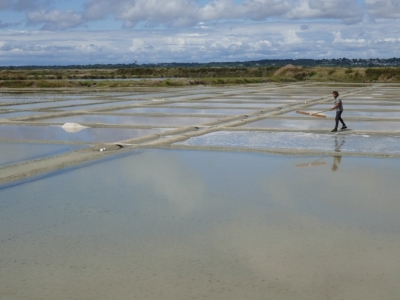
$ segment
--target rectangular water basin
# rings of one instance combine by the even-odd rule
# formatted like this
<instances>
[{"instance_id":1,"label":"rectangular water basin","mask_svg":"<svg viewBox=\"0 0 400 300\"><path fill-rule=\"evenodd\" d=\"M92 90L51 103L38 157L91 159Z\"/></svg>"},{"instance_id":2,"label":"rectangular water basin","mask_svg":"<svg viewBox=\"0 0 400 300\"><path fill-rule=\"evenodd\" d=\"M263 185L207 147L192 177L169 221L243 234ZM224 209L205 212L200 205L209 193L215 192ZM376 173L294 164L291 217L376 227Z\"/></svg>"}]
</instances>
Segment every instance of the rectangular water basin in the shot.
<instances>
[{"instance_id":1,"label":"rectangular water basin","mask_svg":"<svg viewBox=\"0 0 400 300\"><path fill-rule=\"evenodd\" d=\"M350 109L357 109L361 110L366 109L391 109L400 110L400 105L395 105L385 104L375 105L377 104L372 105L366 104L346 104L344 101L343 106L345 112L347 108ZM306 109L313 110L321 110L328 109L332 108L334 105L333 103L331 104L321 104L315 105L301 110L308 110Z\"/></svg>"},{"instance_id":2,"label":"rectangular water basin","mask_svg":"<svg viewBox=\"0 0 400 300\"><path fill-rule=\"evenodd\" d=\"M248 148L289 149L299 149L318 150L338 152L365 152L381 154L400 154L400 136L392 136L388 137L384 136L355 135L321 134L297 132L242 132L229 132L219 131L192 138L183 142L177 143L178 144L194 146L210 146L240 148Z\"/></svg>"},{"instance_id":3,"label":"rectangular water basin","mask_svg":"<svg viewBox=\"0 0 400 300\"><path fill-rule=\"evenodd\" d=\"M218 103L196 102L180 102L178 103L172 103L167 105L170 106L185 106L190 107L190 106L211 107L232 108L261 108L259 109L266 108L281 107L286 105L288 104L264 103Z\"/></svg>"},{"instance_id":4,"label":"rectangular water basin","mask_svg":"<svg viewBox=\"0 0 400 300\"><path fill-rule=\"evenodd\" d=\"M84 146L68 145L37 144L29 143L8 143L0 142L0 167L24 162L41 158L53 156L58 155L75 150L85 147ZM0 130L2 130L1 126Z\"/></svg>"},{"instance_id":5,"label":"rectangular water basin","mask_svg":"<svg viewBox=\"0 0 400 300\"><path fill-rule=\"evenodd\" d=\"M11 109L23 110L26 109L32 109L49 108L66 106L73 105L85 104L89 104L93 101L93 103L99 103L99 101L98 100L64 100L66 101L46 102L42 103L26 104L19 105L5 106L2 108Z\"/></svg>"},{"instance_id":6,"label":"rectangular water basin","mask_svg":"<svg viewBox=\"0 0 400 300\"><path fill-rule=\"evenodd\" d=\"M129 95L125 95L119 96L121 95L115 94L114 93L113 98L118 99L125 99L144 100L160 99L164 99L169 97L173 97L178 96L174 94L176 93L167 93L164 92L160 93L142 93L136 94L138 93L133 93Z\"/></svg>"},{"instance_id":7,"label":"rectangular water basin","mask_svg":"<svg viewBox=\"0 0 400 300\"><path fill-rule=\"evenodd\" d=\"M379 104L396 105L400 105L400 102L396 99L386 99L388 98L380 99L375 98L373 99L361 99L363 100L357 99L352 99L350 100L346 99L346 104Z\"/></svg>"},{"instance_id":8,"label":"rectangular water basin","mask_svg":"<svg viewBox=\"0 0 400 300\"><path fill-rule=\"evenodd\" d=\"M76 97L77 96L71 95L47 94L27 93L23 93L19 94L15 93L0 93L0 103L3 102L31 102L51 101L67 99L72 97Z\"/></svg>"},{"instance_id":9,"label":"rectangular water basin","mask_svg":"<svg viewBox=\"0 0 400 300\"><path fill-rule=\"evenodd\" d=\"M46 140L63 141L86 142L90 143L94 142L98 143L103 142L116 142L128 139L146 136L162 132L168 129L136 129L114 128L85 128L78 132L70 132L66 131L60 126L9 126L5 125L0 127L0 138L22 140Z\"/></svg>"},{"instance_id":10,"label":"rectangular water basin","mask_svg":"<svg viewBox=\"0 0 400 300\"><path fill-rule=\"evenodd\" d=\"M113 111L113 112L126 113L157 113L180 114L215 114L230 115L243 114L251 112L253 110L237 109L207 109L183 108L175 107L177 108L155 107L142 107L138 108L133 108Z\"/></svg>"},{"instance_id":11,"label":"rectangular water basin","mask_svg":"<svg viewBox=\"0 0 400 300\"><path fill-rule=\"evenodd\" d=\"M241 126L247 128L267 128L290 129L298 129L302 130L313 129L332 129L335 125L335 121L332 119L323 119L314 117L310 117L299 120L283 119L265 119L257 121ZM347 122L345 117L343 117L346 124L349 129L360 130L367 130L396 131L400 131L400 122L378 121L351 121Z\"/></svg>"},{"instance_id":12,"label":"rectangular water basin","mask_svg":"<svg viewBox=\"0 0 400 300\"><path fill-rule=\"evenodd\" d=\"M209 122L215 121L215 118L197 117L162 117L148 116L150 117L142 116L121 116L99 115L81 115L79 116L74 116L58 118L42 120L44 122L61 123L59 122L66 123L70 122L75 123L95 123L114 124L127 125L125 124L134 125L138 125L161 126L179 126L198 125Z\"/></svg>"},{"instance_id":13,"label":"rectangular water basin","mask_svg":"<svg viewBox=\"0 0 400 300\"><path fill-rule=\"evenodd\" d=\"M273 96L266 95L265 96L272 98L283 98L288 99L286 98L301 99L309 99L319 97L316 95L290 95L284 94L286 95L271 95ZM250 95L255 95L262 96L265 94L262 93L255 93Z\"/></svg>"},{"instance_id":14,"label":"rectangular water basin","mask_svg":"<svg viewBox=\"0 0 400 300\"><path fill-rule=\"evenodd\" d=\"M14 112L4 113L0 112L0 118L7 118L7 119L11 118L20 117L33 116L47 114L47 112L43 112L27 111L23 111L19 112Z\"/></svg>"},{"instance_id":15,"label":"rectangular water basin","mask_svg":"<svg viewBox=\"0 0 400 300\"><path fill-rule=\"evenodd\" d=\"M172 100L185 100L198 99L211 97L216 95L214 94L187 94L189 95L173 96L169 96L165 97L165 100L171 101Z\"/></svg>"},{"instance_id":16,"label":"rectangular water basin","mask_svg":"<svg viewBox=\"0 0 400 300\"><path fill-rule=\"evenodd\" d=\"M342 299L395 299L399 292L400 207L398 181L400 159L386 159L343 157L340 161L332 157L294 157L222 152L151 150L120 155L80 167L59 171L37 179L1 186L0 211L0 249L1 257L0 280L3 294L19 299L61 300L66 299L127 300L132 294L138 299L166 299L183 300L200 298L265 300L267 295L272 299L284 300L291 299L336 299L339 292ZM318 167L310 168L299 167L317 161L322 162Z\"/></svg>"},{"instance_id":17,"label":"rectangular water basin","mask_svg":"<svg viewBox=\"0 0 400 300\"><path fill-rule=\"evenodd\" d=\"M118 106L121 106L133 104L138 104L145 103L145 101L139 100L132 100L130 101L119 101L103 103L98 104L86 105L81 105L72 107L68 107L58 108L57 110L67 111L80 110L87 110L103 108Z\"/></svg>"},{"instance_id":18,"label":"rectangular water basin","mask_svg":"<svg viewBox=\"0 0 400 300\"><path fill-rule=\"evenodd\" d=\"M400 118L400 110L398 111L359 111L347 110L343 112L342 117L345 118L346 116L353 117L366 117L387 118ZM281 115L284 116L294 116L299 117L304 115L296 113L295 111ZM321 113L327 116L335 118L336 112L334 111L327 111L329 112L325 112ZM311 113L314 112L319 112L315 110L304 110Z\"/></svg>"},{"instance_id":19,"label":"rectangular water basin","mask_svg":"<svg viewBox=\"0 0 400 300\"><path fill-rule=\"evenodd\" d=\"M221 103L242 104L248 104L246 103L253 104L281 104L294 103L299 102L295 100L279 99L261 99L246 97L248 98L242 98L240 99L236 98L234 99L230 98L222 99L224 98L219 98L207 99L201 102L202 103Z\"/></svg>"}]
</instances>

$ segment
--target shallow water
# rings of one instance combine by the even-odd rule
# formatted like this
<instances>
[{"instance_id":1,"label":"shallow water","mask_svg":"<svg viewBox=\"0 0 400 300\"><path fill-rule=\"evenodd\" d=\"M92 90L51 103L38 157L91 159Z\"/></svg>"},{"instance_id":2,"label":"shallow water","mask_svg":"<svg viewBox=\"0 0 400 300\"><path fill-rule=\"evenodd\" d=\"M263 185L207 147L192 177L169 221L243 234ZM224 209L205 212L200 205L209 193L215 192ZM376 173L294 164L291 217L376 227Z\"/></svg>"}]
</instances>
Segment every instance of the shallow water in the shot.
<instances>
[{"instance_id":1,"label":"shallow water","mask_svg":"<svg viewBox=\"0 0 400 300\"><path fill-rule=\"evenodd\" d=\"M80 97L81 96L71 95L48 94L24 93L20 94L16 93L0 93L0 103L3 102L18 102L43 101L60 100L78 97Z\"/></svg>"},{"instance_id":2,"label":"shallow water","mask_svg":"<svg viewBox=\"0 0 400 300\"><path fill-rule=\"evenodd\" d=\"M66 101L47 102L30 104L14 105L9 106L5 106L2 108L9 109L16 109L20 110L25 109L32 109L47 108L58 107L74 105L85 104L90 104L91 102L95 103L99 103L99 101L97 100L64 100ZM97 102L92 102L95 101Z\"/></svg>"},{"instance_id":3,"label":"shallow water","mask_svg":"<svg viewBox=\"0 0 400 300\"><path fill-rule=\"evenodd\" d=\"M194 125L198 125L204 123L211 122L217 120L214 118L198 117L161 117L129 116L120 116L98 115L81 115L79 116L74 116L58 118L50 119L43 120L43 122L48 122L57 123L61 122L65 123L69 122L76 123L94 123L117 124L124 125L128 124L133 125L142 125L165 126L175 126Z\"/></svg>"},{"instance_id":4,"label":"shallow water","mask_svg":"<svg viewBox=\"0 0 400 300\"><path fill-rule=\"evenodd\" d=\"M398 111L353 111L347 110L343 112L342 117L344 118L347 116L351 117L355 116L360 117L367 117L388 118L400 118L400 110ZM299 117L303 114L299 114L294 111L284 114L281 115L284 116L294 116ZM335 111L327 111L329 112L325 112L321 113L324 114L329 117L335 117ZM315 110L306 110L304 111L311 112L318 112Z\"/></svg>"},{"instance_id":5,"label":"shallow water","mask_svg":"<svg viewBox=\"0 0 400 300\"><path fill-rule=\"evenodd\" d=\"M350 135L330 134L323 134L292 132L229 132L219 131L192 138L188 140L177 144L196 146L214 146L240 148L257 148L280 149L299 149L318 150L338 152L362 152L386 154L400 154L400 136L389 136Z\"/></svg>"},{"instance_id":6,"label":"shallow water","mask_svg":"<svg viewBox=\"0 0 400 300\"><path fill-rule=\"evenodd\" d=\"M270 95L267 93L252 93L251 96L254 95L262 96L263 95L270 97L282 98L303 99L308 99L318 97L315 95Z\"/></svg>"},{"instance_id":7,"label":"shallow water","mask_svg":"<svg viewBox=\"0 0 400 300\"><path fill-rule=\"evenodd\" d=\"M84 146L66 145L38 144L28 143L10 143L0 142L0 167L13 164L20 163L27 161L61 154L82 148Z\"/></svg>"},{"instance_id":8,"label":"shallow water","mask_svg":"<svg viewBox=\"0 0 400 300\"><path fill-rule=\"evenodd\" d=\"M142 107L138 108L133 108L113 111L113 112L124 113L157 113L180 114L215 114L230 115L243 114L251 112L253 110L237 109L200 109L182 108L176 107L178 108L155 107Z\"/></svg>"},{"instance_id":9,"label":"shallow water","mask_svg":"<svg viewBox=\"0 0 400 300\"><path fill-rule=\"evenodd\" d=\"M57 108L57 110L69 111L76 110L86 110L104 108L117 106L121 106L133 104L137 104L146 103L145 101L141 100L132 100L130 101L120 101L110 102L99 104L86 105L82 105L71 107L69 107Z\"/></svg>"},{"instance_id":10,"label":"shallow water","mask_svg":"<svg viewBox=\"0 0 400 300\"><path fill-rule=\"evenodd\" d=\"M159 133L168 129L136 129L114 128L87 128L75 133L68 132L59 126L9 126L5 125L0 127L0 138L23 140L44 140L86 142L116 142L128 139Z\"/></svg>"},{"instance_id":11,"label":"shallow water","mask_svg":"<svg viewBox=\"0 0 400 300\"><path fill-rule=\"evenodd\" d=\"M217 98L207 99L201 102L204 103L230 103L234 104L238 103L242 104L247 103L257 104L262 103L274 104L278 104L285 103L283 104L292 103L300 102L295 100L281 99L270 99L254 98L251 96L247 97L239 98L230 98L232 97L226 98Z\"/></svg>"},{"instance_id":12,"label":"shallow water","mask_svg":"<svg viewBox=\"0 0 400 300\"><path fill-rule=\"evenodd\" d=\"M20 111L22 112L17 112L1 113L0 111L0 118L11 118L20 117L31 116L47 114L47 112L43 112L27 111Z\"/></svg>"},{"instance_id":13,"label":"shallow water","mask_svg":"<svg viewBox=\"0 0 400 300\"><path fill-rule=\"evenodd\" d=\"M148 100L164 98L168 96L173 96L174 94L173 92L172 95L169 93L138 93L140 94L133 93L125 95L121 95L118 93L114 93L116 94L109 95L116 99L127 99L144 100Z\"/></svg>"},{"instance_id":14,"label":"shallow water","mask_svg":"<svg viewBox=\"0 0 400 300\"><path fill-rule=\"evenodd\" d=\"M383 103L379 105L361 104L348 104L344 103L343 105L344 109L345 112L347 108L350 109L360 109L358 110L367 109L391 109L400 110L400 105L392 104L389 103L385 104ZM320 110L329 109L333 107L333 101L332 103L314 105L305 109L314 110Z\"/></svg>"},{"instance_id":15,"label":"shallow water","mask_svg":"<svg viewBox=\"0 0 400 300\"><path fill-rule=\"evenodd\" d=\"M151 151L138 152L55 173L37 180L2 187L0 203L0 296L6 299L36 299L47 300L70 299L122 300L129 299L266 299L299 300L342 299L395 299L399 295L400 203L397 199L400 161L395 159L312 157L287 157L239 153L188 151ZM302 167L312 163L318 167Z\"/></svg>"},{"instance_id":16,"label":"shallow water","mask_svg":"<svg viewBox=\"0 0 400 300\"><path fill-rule=\"evenodd\" d=\"M272 103L220 103L198 102L180 102L178 103L171 103L167 105L170 106L188 106L188 107L192 106L211 107L209 108L213 107L236 108L234 107L241 108L243 107L248 108L264 108L269 107L267 108L276 107L282 107L288 105L285 103L280 104Z\"/></svg>"},{"instance_id":17,"label":"shallow water","mask_svg":"<svg viewBox=\"0 0 400 300\"><path fill-rule=\"evenodd\" d=\"M166 95L165 100L171 101L172 100L185 100L198 99L212 97L216 95L214 94L186 94L188 95L174 96L170 96Z\"/></svg>"},{"instance_id":18,"label":"shallow water","mask_svg":"<svg viewBox=\"0 0 400 300\"><path fill-rule=\"evenodd\" d=\"M334 119L330 119L311 117L300 119L293 120L289 119L265 119L246 124L240 127L249 128L267 128L290 129L332 129L335 125ZM392 121L394 122L384 121L346 121L345 115L343 117L344 121L349 129L360 130L372 130L395 131L400 131L400 122Z\"/></svg>"},{"instance_id":19,"label":"shallow water","mask_svg":"<svg viewBox=\"0 0 400 300\"><path fill-rule=\"evenodd\" d=\"M349 100L346 99L346 104L361 104L359 103L366 104L375 104L375 103L379 104L398 105L400 104L400 102L398 99L382 98L363 99L353 99Z\"/></svg>"},{"instance_id":20,"label":"shallow water","mask_svg":"<svg viewBox=\"0 0 400 300\"><path fill-rule=\"evenodd\" d=\"M249 89L237 89L234 88L230 89L220 90L219 92L223 97L227 96L228 97L233 97L237 95L238 96L246 96L250 94L253 90L251 88Z\"/></svg>"}]
</instances>

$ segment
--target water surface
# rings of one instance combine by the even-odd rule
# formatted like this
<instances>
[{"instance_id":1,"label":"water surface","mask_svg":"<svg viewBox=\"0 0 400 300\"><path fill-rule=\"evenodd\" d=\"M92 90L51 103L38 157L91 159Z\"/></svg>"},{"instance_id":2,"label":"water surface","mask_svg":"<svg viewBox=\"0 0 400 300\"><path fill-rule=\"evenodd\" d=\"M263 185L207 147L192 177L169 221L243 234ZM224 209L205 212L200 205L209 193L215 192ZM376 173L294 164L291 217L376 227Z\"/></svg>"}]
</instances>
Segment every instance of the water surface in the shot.
<instances>
[{"instance_id":1,"label":"water surface","mask_svg":"<svg viewBox=\"0 0 400 300\"><path fill-rule=\"evenodd\" d=\"M42 121L46 122L59 123L59 122L68 123L66 122L79 123L98 123L113 124L117 124L124 125L122 124L137 125L170 126L200 125L199 124L215 121L217 120L215 118L199 117L158 117L150 116L152 117L140 116L122 116L100 115L81 115L77 116L74 116L58 118L48 119Z\"/></svg>"},{"instance_id":2,"label":"water surface","mask_svg":"<svg viewBox=\"0 0 400 300\"><path fill-rule=\"evenodd\" d=\"M400 118L400 110L398 111L359 111L347 110L343 112L342 117L345 118L346 116L353 117L353 116L358 117L366 117L387 118ZM283 114L283 116L294 116L299 117L303 115L299 114L294 111L291 112ZM329 112L325 112L321 113L324 114L329 117L335 117L336 113L335 111L327 111ZM313 110L306 110L304 111L311 112L317 112L319 111Z\"/></svg>"},{"instance_id":3,"label":"water surface","mask_svg":"<svg viewBox=\"0 0 400 300\"><path fill-rule=\"evenodd\" d=\"M47 114L47 112L43 112L27 111L18 111L14 112L4 113L0 112L0 118L7 118L23 117L40 115Z\"/></svg>"},{"instance_id":4,"label":"water surface","mask_svg":"<svg viewBox=\"0 0 400 300\"><path fill-rule=\"evenodd\" d=\"M195 146L214 146L240 148L257 148L280 149L297 149L320 150L338 152L363 152L385 154L400 154L400 136L374 136L358 134L345 135L335 134L324 134L293 132L233 132L219 131L188 139L182 142L176 144Z\"/></svg>"},{"instance_id":5,"label":"water surface","mask_svg":"<svg viewBox=\"0 0 400 300\"><path fill-rule=\"evenodd\" d=\"M210 107L239 108L264 108L269 107L267 108L276 107L282 107L288 105L283 103L282 104L272 103L222 103L218 103L196 102L180 102L178 103L171 103L167 105L170 106L189 106L187 107L193 106Z\"/></svg>"},{"instance_id":6,"label":"water surface","mask_svg":"<svg viewBox=\"0 0 400 300\"><path fill-rule=\"evenodd\" d=\"M7 299L36 299L47 300L70 299L122 300L131 299L248 299L263 300L267 298L283 300L358 299L368 300L396 299L400 292L400 263L398 256L400 245L400 209L398 181L400 161L395 159L312 157L284 157L244 153L152 150L138 152L97 163L54 173L50 176L2 187L0 202L0 297ZM309 164L317 167L302 167Z\"/></svg>"},{"instance_id":7,"label":"water surface","mask_svg":"<svg viewBox=\"0 0 400 300\"><path fill-rule=\"evenodd\" d=\"M38 144L28 143L10 143L0 142L0 167L13 164L20 163L31 160L62 154L68 152L81 148L83 146L67 145Z\"/></svg>"},{"instance_id":8,"label":"water surface","mask_svg":"<svg viewBox=\"0 0 400 300\"><path fill-rule=\"evenodd\" d=\"M133 100L129 101L119 101L96 104L86 105L81 105L70 107L57 108L57 110L69 111L74 110L86 110L104 108L117 106L121 106L133 104L139 104L146 103L142 100Z\"/></svg>"},{"instance_id":9,"label":"water surface","mask_svg":"<svg viewBox=\"0 0 400 300\"><path fill-rule=\"evenodd\" d=\"M44 140L84 142L116 142L128 139L159 133L167 129L136 129L114 128L87 128L75 133L68 132L59 126L12 126L4 125L0 127L0 138L23 140Z\"/></svg>"},{"instance_id":10,"label":"water surface","mask_svg":"<svg viewBox=\"0 0 400 300\"><path fill-rule=\"evenodd\" d=\"M16 109L20 110L25 109L36 109L45 108L60 107L73 105L86 104L91 104L91 101L97 101L92 103L99 103L98 100L65 100L63 101L48 102L29 104L13 105L9 106L5 106L2 108L11 109Z\"/></svg>"},{"instance_id":11,"label":"water surface","mask_svg":"<svg viewBox=\"0 0 400 300\"><path fill-rule=\"evenodd\" d=\"M334 119L329 119L312 117L300 119L264 119L246 124L240 127L251 128L266 128L289 129L332 129L335 125ZM345 115L343 117L344 121L349 129L360 130L370 130L393 131L400 131L400 122L392 121L394 122L384 121L346 121Z\"/></svg>"},{"instance_id":12,"label":"water surface","mask_svg":"<svg viewBox=\"0 0 400 300\"><path fill-rule=\"evenodd\" d=\"M112 112L127 113L157 113L180 114L215 114L230 115L243 114L251 112L253 110L239 109L209 109L183 108L175 107L177 108L157 107L142 107L138 108L134 108L118 110Z\"/></svg>"}]
</instances>

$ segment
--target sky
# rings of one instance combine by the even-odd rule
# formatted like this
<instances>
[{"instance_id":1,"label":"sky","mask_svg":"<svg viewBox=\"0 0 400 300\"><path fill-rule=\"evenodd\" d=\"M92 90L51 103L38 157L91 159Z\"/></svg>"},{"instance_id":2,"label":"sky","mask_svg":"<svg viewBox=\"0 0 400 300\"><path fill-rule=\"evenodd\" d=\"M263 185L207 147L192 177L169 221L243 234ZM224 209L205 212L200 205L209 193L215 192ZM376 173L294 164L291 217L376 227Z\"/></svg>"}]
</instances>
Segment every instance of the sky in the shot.
<instances>
[{"instance_id":1,"label":"sky","mask_svg":"<svg viewBox=\"0 0 400 300\"><path fill-rule=\"evenodd\" d=\"M0 66L93 64L188 62L208 62L243 61L267 59L334 58L385 58L400 57L400 0L111 0L0 0Z\"/></svg>"}]
</instances>

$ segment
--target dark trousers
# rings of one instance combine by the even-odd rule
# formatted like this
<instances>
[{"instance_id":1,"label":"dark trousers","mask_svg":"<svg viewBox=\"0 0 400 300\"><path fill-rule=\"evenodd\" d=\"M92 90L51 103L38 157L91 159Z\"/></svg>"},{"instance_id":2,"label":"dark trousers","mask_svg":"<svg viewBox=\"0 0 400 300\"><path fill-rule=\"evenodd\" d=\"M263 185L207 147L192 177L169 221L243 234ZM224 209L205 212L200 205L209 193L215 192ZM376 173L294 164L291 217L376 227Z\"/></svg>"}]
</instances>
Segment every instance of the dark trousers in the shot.
<instances>
[{"instance_id":1,"label":"dark trousers","mask_svg":"<svg viewBox=\"0 0 400 300\"><path fill-rule=\"evenodd\" d=\"M337 130L339 122L340 121L344 127L345 125L345 124L342 118L341 119L341 115L343 111L336 111L335 123L336 123L335 127Z\"/></svg>"}]
</instances>

